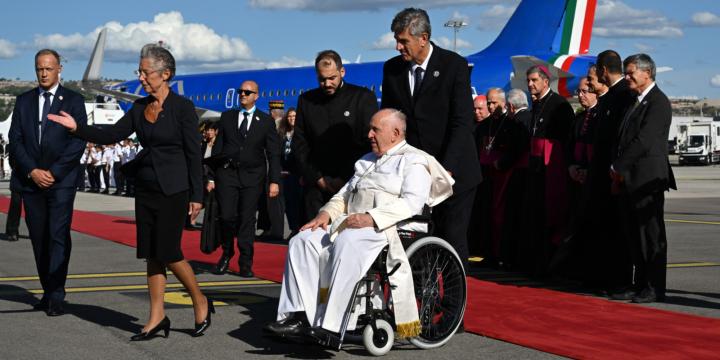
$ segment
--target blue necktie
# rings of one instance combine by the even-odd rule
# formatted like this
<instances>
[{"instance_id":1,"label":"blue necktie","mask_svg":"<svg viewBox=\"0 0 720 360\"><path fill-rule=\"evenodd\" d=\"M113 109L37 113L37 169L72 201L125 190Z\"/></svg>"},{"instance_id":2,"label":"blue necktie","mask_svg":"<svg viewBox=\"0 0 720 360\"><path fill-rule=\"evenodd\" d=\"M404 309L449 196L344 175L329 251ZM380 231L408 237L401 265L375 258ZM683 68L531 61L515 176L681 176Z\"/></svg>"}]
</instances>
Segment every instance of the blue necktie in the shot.
<instances>
[{"instance_id":1,"label":"blue necktie","mask_svg":"<svg viewBox=\"0 0 720 360\"><path fill-rule=\"evenodd\" d=\"M51 105L51 99L50 99L52 95L50 92L45 92L43 93L44 101L41 120L38 125L39 126L38 135L38 140L39 144L41 142L42 134L43 124L48 121L47 116L48 116Z\"/></svg>"}]
</instances>

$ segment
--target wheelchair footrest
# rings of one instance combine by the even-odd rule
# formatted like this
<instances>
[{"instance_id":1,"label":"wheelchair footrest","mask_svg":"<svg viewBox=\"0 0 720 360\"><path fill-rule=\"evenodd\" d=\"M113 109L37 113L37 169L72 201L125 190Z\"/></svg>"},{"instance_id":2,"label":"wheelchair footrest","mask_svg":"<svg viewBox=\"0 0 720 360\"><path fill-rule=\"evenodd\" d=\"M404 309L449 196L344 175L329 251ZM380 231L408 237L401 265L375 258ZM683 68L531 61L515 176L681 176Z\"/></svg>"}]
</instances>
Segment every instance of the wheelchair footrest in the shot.
<instances>
[{"instance_id":1,"label":"wheelchair footrest","mask_svg":"<svg viewBox=\"0 0 720 360\"><path fill-rule=\"evenodd\" d=\"M309 328L305 330L305 334L311 341L323 346L336 350L340 350L342 343L341 343L338 335L324 329L320 328Z\"/></svg>"}]
</instances>

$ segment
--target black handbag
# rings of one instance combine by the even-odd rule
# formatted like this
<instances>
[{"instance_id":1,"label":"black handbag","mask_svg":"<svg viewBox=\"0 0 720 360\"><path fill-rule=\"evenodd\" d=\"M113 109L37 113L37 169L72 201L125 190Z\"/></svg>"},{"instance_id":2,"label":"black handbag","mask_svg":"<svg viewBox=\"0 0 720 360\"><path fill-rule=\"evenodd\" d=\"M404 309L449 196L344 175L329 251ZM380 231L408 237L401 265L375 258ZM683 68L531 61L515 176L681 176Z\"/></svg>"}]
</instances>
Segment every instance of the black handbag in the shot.
<instances>
[{"instance_id":1,"label":"black handbag","mask_svg":"<svg viewBox=\"0 0 720 360\"><path fill-rule=\"evenodd\" d=\"M200 248L203 253L210 254L214 252L221 244L221 232L219 216L219 210L217 202L215 199L215 192L213 191L208 193L204 204L205 210L203 218L203 226L201 234Z\"/></svg>"}]
</instances>

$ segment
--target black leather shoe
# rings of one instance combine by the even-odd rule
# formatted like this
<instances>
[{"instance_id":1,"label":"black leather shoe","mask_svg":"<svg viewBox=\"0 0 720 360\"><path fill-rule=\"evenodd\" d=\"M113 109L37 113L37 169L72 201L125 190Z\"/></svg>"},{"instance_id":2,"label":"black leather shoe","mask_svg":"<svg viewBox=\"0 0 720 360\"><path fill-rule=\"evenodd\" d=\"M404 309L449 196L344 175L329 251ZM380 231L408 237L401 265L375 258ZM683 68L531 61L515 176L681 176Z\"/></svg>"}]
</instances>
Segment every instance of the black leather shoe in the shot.
<instances>
[{"instance_id":1,"label":"black leather shoe","mask_svg":"<svg viewBox=\"0 0 720 360\"><path fill-rule=\"evenodd\" d=\"M149 340L155 337L159 331L164 331L164 338L168 338L169 334L170 326L171 322L166 315L163 320L157 325L153 328L145 332L143 332L133 335L130 339L130 341L144 341Z\"/></svg>"},{"instance_id":2,"label":"black leather shoe","mask_svg":"<svg viewBox=\"0 0 720 360\"><path fill-rule=\"evenodd\" d=\"M18 234L7 234L7 236L6 240L11 242L18 241Z\"/></svg>"},{"instance_id":3,"label":"black leather shoe","mask_svg":"<svg viewBox=\"0 0 720 360\"><path fill-rule=\"evenodd\" d=\"M632 300L637 294L638 293L634 290L630 289L627 290L619 291L611 293L609 297L612 300Z\"/></svg>"},{"instance_id":4,"label":"black leather shoe","mask_svg":"<svg viewBox=\"0 0 720 360\"><path fill-rule=\"evenodd\" d=\"M195 330L191 334L192 337L197 337L202 336L207 329L208 329L211 324L211 314L216 312L212 300L207 299L207 307L208 307L206 319L202 322L198 324L197 322L195 325Z\"/></svg>"},{"instance_id":5,"label":"black leather shoe","mask_svg":"<svg viewBox=\"0 0 720 360\"><path fill-rule=\"evenodd\" d=\"M46 298L42 298L41 300L34 304L33 305L33 309L37 311L43 311L47 312L48 308L48 301Z\"/></svg>"},{"instance_id":6,"label":"black leather shoe","mask_svg":"<svg viewBox=\"0 0 720 360\"><path fill-rule=\"evenodd\" d=\"M254 277L254 273L252 272L251 267L247 266L240 265L238 275L242 277L249 278L250 278Z\"/></svg>"},{"instance_id":7,"label":"black leather shoe","mask_svg":"<svg viewBox=\"0 0 720 360\"><path fill-rule=\"evenodd\" d=\"M65 313L62 303L62 302L49 301L48 303L48 307L46 311L47 316L54 317L64 315Z\"/></svg>"},{"instance_id":8,"label":"black leather shoe","mask_svg":"<svg viewBox=\"0 0 720 360\"><path fill-rule=\"evenodd\" d=\"M218 262L214 270L214 273L220 275L225 274L227 271L229 266L230 256L227 256L223 255Z\"/></svg>"},{"instance_id":9,"label":"black leather shoe","mask_svg":"<svg viewBox=\"0 0 720 360\"><path fill-rule=\"evenodd\" d=\"M646 287L640 292L635 296L632 298L632 302L635 303L651 303L657 301L657 296L653 288L651 287Z\"/></svg>"},{"instance_id":10,"label":"black leather shoe","mask_svg":"<svg viewBox=\"0 0 720 360\"><path fill-rule=\"evenodd\" d=\"M266 325L263 329L268 334L281 337L299 337L302 333L302 329L307 327L309 325L301 319L297 318L290 318L282 321L270 323Z\"/></svg>"}]
</instances>

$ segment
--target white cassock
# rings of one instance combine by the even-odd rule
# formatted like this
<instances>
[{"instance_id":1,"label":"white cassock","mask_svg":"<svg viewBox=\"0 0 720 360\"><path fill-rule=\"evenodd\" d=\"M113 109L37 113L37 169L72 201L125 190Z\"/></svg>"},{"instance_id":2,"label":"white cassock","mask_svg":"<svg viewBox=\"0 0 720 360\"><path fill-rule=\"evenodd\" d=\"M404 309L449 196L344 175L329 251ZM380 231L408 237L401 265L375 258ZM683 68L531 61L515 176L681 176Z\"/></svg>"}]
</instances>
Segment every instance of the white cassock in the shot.
<instances>
[{"instance_id":1,"label":"white cassock","mask_svg":"<svg viewBox=\"0 0 720 360\"><path fill-rule=\"evenodd\" d=\"M320 326L329 331L338 332L355 285L366 273L380 252L388 243L388 227L394 232L396 223L401 228L417 226L417 224L399 225L400 221L421 213L429 197L433 180L429 170L429 156L402 141L380 157L372 153L367 154L355 163L355 174L350 180L322 209L331 215L332 224L328 232L322 229L302 231L290 240L277 317L278 321L285 319L292 312L305 311L312 326ZM348 214L369 213L378 228L365 228L355 229L345 228L343 223ZM400 251L406 262L400 269L407 275L410 271L406 256L400 244ZM405 281L400 285L412 294L412 278L409 274L410 284ZM413 325L417 322L417 309L412 297ZM354 330L357 316L352 316L347 330ZM358 306L356 314L364 310L364 306Z\"/></svg>"}]
</instances>

